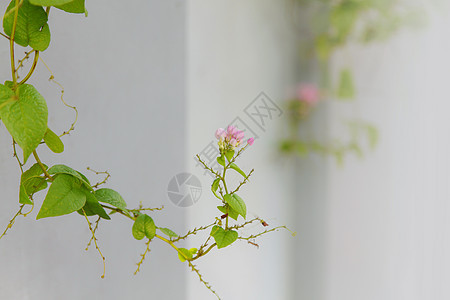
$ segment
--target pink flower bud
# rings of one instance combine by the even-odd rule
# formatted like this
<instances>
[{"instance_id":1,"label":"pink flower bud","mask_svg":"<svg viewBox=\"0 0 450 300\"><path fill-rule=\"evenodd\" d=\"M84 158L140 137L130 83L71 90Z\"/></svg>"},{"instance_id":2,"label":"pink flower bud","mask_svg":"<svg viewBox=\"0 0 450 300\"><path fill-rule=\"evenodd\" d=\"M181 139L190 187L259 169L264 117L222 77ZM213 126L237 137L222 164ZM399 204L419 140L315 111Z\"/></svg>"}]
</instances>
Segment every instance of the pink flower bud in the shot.
<instances>
[{"instance_id":1,"label":"pink flower bud","mask_svg":"<svg viewBox=\"0 0 450 300\"><path fill-rule=\"evenodd\" d=\"M236 147L236 146L238 142L236 139L232 138L230 142L230 144L233 146L231 147Z\"/></svg>"},{"instance_id":2,"label":"pink flower bud","mask_svg":"<svg viewBox=\"0 0 450 300\"><path fill-rule=\"evenodd\" d=\"M250 138L247 140L247 144L251 146L251 144L252 146L254 142L254 138Z\"/></svg>"},{"instance_id":3,"label":"pink flower bud","mask_svg":"<svg viewBox=\"0 0 450 300\"><path fill-rule=\"evenodd\" d=\"M226 134L226 131L222 128L218 128L215 134L215 135L218 140L220 140L224 138L225 138Z\"/></svg>"},{"instance_id":4,"label":"pink flower bud","mask_svg":"<svg viewBox=\"0 0 450 300\"><path fill-rule=\"evenodd\" d=\"M243 131L238 131L238 133L236 135L236 139L240 141L241 140L244 138L245 134Z\"/></svg>"},{"instance_id":5,"label":"pink flower bud","mask_svg":"<svg viewBox=\"0 0 450 300\"><path fill-rule=\"evenodd\" d=\"M230 125L229 127L228 125L227 132L229 136L230 136L234 134L236 130L236 128L234 126Z\"/></svg>"}]
</instances>

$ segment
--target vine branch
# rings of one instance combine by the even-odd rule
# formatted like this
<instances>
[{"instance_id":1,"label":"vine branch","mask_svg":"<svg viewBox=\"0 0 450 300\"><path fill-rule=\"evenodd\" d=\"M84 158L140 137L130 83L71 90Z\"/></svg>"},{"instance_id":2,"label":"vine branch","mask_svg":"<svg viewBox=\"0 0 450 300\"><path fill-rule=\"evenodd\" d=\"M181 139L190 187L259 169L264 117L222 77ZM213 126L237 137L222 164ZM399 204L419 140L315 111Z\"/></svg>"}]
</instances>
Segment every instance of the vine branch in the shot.
<instances>
[{"instance_id":1,"label":"vine branch","mask_svg":"<svg viewBox=\"0 0 450 300\"><path fill-rule=\"evenodd\" d=\"M103 266L103 273L101 277L102 279L105 277L106 269L105 257L103 255L97 243L97 239L95 235L95 231L92 229L92 225L87 217L87 216L84 209L83 208L81 209L85 218L87 222L92 235L92 238L94 242L96 248L99 254L102 258Z\"/></svg>"}]
</instances>

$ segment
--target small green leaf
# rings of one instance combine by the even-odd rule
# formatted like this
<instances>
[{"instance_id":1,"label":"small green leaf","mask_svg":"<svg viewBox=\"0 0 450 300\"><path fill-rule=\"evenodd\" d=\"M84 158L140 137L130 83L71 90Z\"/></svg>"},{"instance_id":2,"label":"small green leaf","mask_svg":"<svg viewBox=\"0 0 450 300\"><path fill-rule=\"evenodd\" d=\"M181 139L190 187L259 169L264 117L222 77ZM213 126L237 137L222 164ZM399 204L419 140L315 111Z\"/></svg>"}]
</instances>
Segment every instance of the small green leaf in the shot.
<instances>
[{"instance_id":1,"label":"small green leaf","mask_svg":"<svg viewBox=\"0 0 450 300\"><path fill-rule=\"evenodd\" d=\"M235 151L234 150L230 150L225 152L225 156L227 159L229 163L232 159L235 153Z\"/></svg>"},{"instance_id":2,"label":"small green leaf","mask_svg":"<svg viewBox=\"0 0 450 300\"><path fill-rule=\"evenodd\" d=\"M72 176L64 174L61 174L55 178L50 187L46 197L38 214L37 219L49 217L59 216L71 213L78 210L83 207L86 201L85 193L83 192L81 182Z\"/></svg>"},{"instance_id":3,"label":"small green leaf","mask_svg":"<svg viewBox=\"0 0 450 300\"><path fill-rule=\"evenodd\" d=\"M221 157L217 157L217 161L220 165L225 166L225 159L224 155L219 156Z\"/></svg>"},{"instance_id":4,"label":"small green leaf","mask_svg":"<svg viewBox=\"0 0 450 300\"><path fill-rule=\"evenodd\" d=\"M111 189L107 188L103 188L96 191L95 190L95 195L98 201L110 204L120 209L125 210L127 205L123 198L122 197L119 193Z\"/></svg>"},{"instance_id":5,"label":"small green leaf","mask_svg":"<svg viewBox=\"0 0 450 300\"><path fill-rule=\"evenodd\" d=\"M87 216L97 215L104 219L110 220L111 218L110 217L99 203L94 194L88 190L89 189L84 188L84 192L86 197L86 202L82 209L81 209L77 212L83 215L83 209Z\"/></svg>"},{"instance_id":6,"label":"small green leaf","mask_svg":"<svg viewBox=\"0 0 450 300\"><path fill-rule=\"evenodd\" d=\"M189 249L189 252L193 255L195 255L197 253L198 249L196 248L193 248Z\"/></svg>"},{"instance_id":7,"label":"small green leaf","mask_svg":"<svg viewBox=\"0 0 450 300\"><path fill-rule=\"evenodd\" d=\"M146 237L151 240L155 235L156 233L156 227L154 222L152 218L149 216L145 214L140 214L136 219L133 225L132 229L132 233L135 239L140 240Z\"/></svg>"},{"instance_id":8,"label":"small green leaf","mask_svg":"<svg viewBox=\"0 0 450 300\"><path fill-rule=\"evenodd\" d=\"M164 228L158 227L159 230L163 233L171 238L174 237L178 237L178 236L175 232L168 228Z\"/></svg>"},{"instance_id":9,"label":"small green leaf","mask_svg":"<svg viewBox=\"0 0 450 300\"><path fill-rule=\"evenodd\" d=\"M87 17L87 12L85 8L85 0L74 0L70 2L62 5L55 5L56 8L60 9L69 13L84 13Z\"/></svg>"},{"instance_id":10,"label":"small green leaf","mask_svg":"<svg viewBox=\"0 0 450 300\"><path fill-rule=\"evenodd\" d=\"M11 135L20 147L22 148L24 157L24 162L26 162L30 154L35 150L42 140L47 130L47 126L48 112L45 100L32 85L24 84L18 87L17 95L18 95L16 100L6 104L0 110L0 117ZM0 102L7 103L3 100L11 94L2 86L0 89Z\"/></svg>"},{"instance_id":11,"label":"small green leaf","mask_svg":"<svg viewBox=\"0 0 450 300\"><path fill-rule=\"evenodd\" d=\"M50 31L47 23L48 17L43 7L30 4L29 0L23 0L23 1L18 11L17 23L15 32L14 41L18 44L24 47L29 46L38 51L43 51L47 49L50 43ZM12 0L8 7L3 20L3 26L5 33L9 36L11 36L14 20L15 13L11 10L15 7L16 1ZM33 4L37 4L34 2L39 2L38 0L33 0ZM48 6L47 4L42 6ZM40 1L45 2L47 1Z\"/></svg>"},{"instance_id":12,"label":"small green leaf","mask_svg":"<svg viewBox=\"0 0 450 300\"><path fill-rule=\"evenodd\" d=\"M219 189L220 178L218 178L214 180L211 186L211 190L216 197L220 199L221 199L217 193L218 187Z\"/></svg>"},{"instance_id":13,"label":"small green leaf","mask_svg":"<svg viewBox=\"0 0 450 300\"><path fill-rule=\"evenodd\" d=\"M218 189L220 181L220 178L218 178L214 180L211 187L212 192L215 193Z\"/></svg>"},{"instance_id":14,"label":"small green leaf","mask_svg":"<svg viewBox=\"0 0 450 300\"><path fill-rule=\"evenodd\" d=\"M217 206L218 209L224 214L226 214L227 213L227 209L228 207L228 216L235 220L237 220L237 219L239 215L240 214L233 209L227 204L224 206Z\"/></svg>"},{"instance_id":15,"label":"small green leaf","mask_svg":"<svg viewBox=\"0 0 450 300\"><path fill-rule=\"evenodd\" d=\"M226 194L224 197L224 199L228 204L233 209L238 213L243 216L244 220L246 217L246 207L245 202L242 200L243 199L236 194L229 195L231 194Z\"/></svg>"},{"instance_id":16,"label":"small green leaf","mask_svg":"<svg viewBox=\"0 0 450 300\"><path fill-rule=\"evenodd\" d=\"M23 185L27 195L30 196L37 192L47 188L47 182L45 178L40 176L43 174L43 171L38 163L36 163L28 170L24 172L21 176L21 185ZM45 169L47 169L47 165L43 165Z\"/></svg>"},{"instance_id":17,"label":"small green leaf","mask_svg":"<svg viewBox=\"0 0 450 300\"><path fill-rule=\"evenodd\" d=\"M62 153L64 150L64 145L58 135L56 135L53 131L48 128L44 136L44 140L45 144L49 147L49 149L55 153Z\"/></svg>"},{"instance_id":18,"label":"small green leaf","mask_svg":"<svg viewBox=\"0 0 450 300\"><path fill-rule=\"evenodd\" d=\"M178 251L178 256L181 262L187 261L186 260L186 256L188 260L192 259L193 255L188 249L184 248L178 248L179 252Z\"/></svg>"},{"instance_id":19,"label":"small green leaf","mask_svg":"<svg viewBox=\"0 0 450 300\"><path fill-rule=\"evenodd\" d=\"M245 178L248 176L234 163L232 163L231 162L230 167L233 169L243 176Z\"/></svg>"},{"instance_id":20,"label":"small green leaf","mask_svg":"<svg viewBox=\"0 0 450 300\"><path fill-rule=\"evenodd\" d=\"M27 194L27 192L23 185L24 184L20 184L19 197L19 203L22 204L27 204L32 205L33 203Z\"/></svg>"},{"instance_id":21,"label":"small green leaf","mask_svg":"<svg viewBox=\"0 0 450 300\"><path fill-rule=\"evenodd\" d=\"M72 176L76 178L82 182L89 190L93 191L93 188L91 187L89 182L86 177L79 172L65 165L61 164L57 165L55 165L51 167L48 171L49 175L60 174L67 174Z\"/></svg>"},{"instance_id":22,"label":"small green leaf","mask_svg":"<svg viewBox=\"0 0 450 300\"><path fill-rule=\"evenodd\" d=\"M337 93L338 98L342 99L343 100L352 100L355 96L355 91L352 74L351 74L350 70L346 69L345 69L341 71L339 85Z\"/></svg>"},{"instance_id":23,"label":"small green leaf","mask_svg":"<svg viewBox=\"0 0 450 300\"><path fill-rule=\"evenodd\" d=\"M217 225L212 228L210 235L214 238L218 248L223 248L231 244L238 239L238 232L233 230L225 230Z\"/></svg>"}]
</instances>

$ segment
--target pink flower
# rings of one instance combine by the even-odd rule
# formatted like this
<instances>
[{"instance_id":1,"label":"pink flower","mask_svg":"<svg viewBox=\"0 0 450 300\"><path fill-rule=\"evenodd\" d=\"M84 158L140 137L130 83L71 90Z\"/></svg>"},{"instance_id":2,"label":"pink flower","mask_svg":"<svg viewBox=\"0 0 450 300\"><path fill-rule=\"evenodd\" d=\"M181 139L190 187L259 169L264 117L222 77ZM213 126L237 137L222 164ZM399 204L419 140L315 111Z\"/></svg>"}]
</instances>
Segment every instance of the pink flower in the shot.
<instances>
[{"instance_id":1,"label":"pink flower","mask_svg":"<svg viewBox=\"0 0 450 300\"><path fill-rule=\"evenodd\" d=\"M225 149L225 148L234 150L236 147L240 146L245 136L245 133L234 126L230 125L231 126L228 126L226 130L222 128L217 129L217 130L215 134L216 137L219 141L219 145L220 149Z\"/></svg>"},{"instance_id":2,"label":"pink flower","mask_svg":"<svg viewBox=\"0 0 450 300\"><path fill-rule=\"evenodd\" d=\"M245 133L243 131L239 131L236 135L236 139L238 140L242 140L245 136Z\"/></svg>"},{"instance_id":3,"label":"pink flower","mask_svg":"<svg viewBox=\"0 0 450 300\"><path fill-rule=\"evenodd\" d=\"M254 142L254 138L250 138L247 140L247 144L251 146L251 144L252 146Z\"/></svg>"},{"instance_id":4,"label":"pink flower","mask_svg":"<svg viewBox=\"0 0 450 300\"><path fill-rule=\"evenodd\" d=\"M230 145L231 143L232 147L236 147L236 146L238 142L235 138L232 138L230 141Z\"/></svg>"},{"instance_id":5,"label":"pink flower","mask_svg":"<svg viewBox=\"0 0 450 300\"><path fill-rule=\"evenodd\" d=\"M312 105L316 104L319 100L320 96L320 93L317 87L313 84L301 84L298 89L297 92L297 96L298 100L305 102Z\"/></svg>"},{"instance_id":6,"label":"pink flower","mask_svg":"<svg viewBox=\"0 0 450 300\"><path fill-rule=\"evenodd\" d=\"M237 128L231 125L229 126L228 126L227 130L227 134L230 136L235 135L238 130Z\"/></svg>"}]
</instances>

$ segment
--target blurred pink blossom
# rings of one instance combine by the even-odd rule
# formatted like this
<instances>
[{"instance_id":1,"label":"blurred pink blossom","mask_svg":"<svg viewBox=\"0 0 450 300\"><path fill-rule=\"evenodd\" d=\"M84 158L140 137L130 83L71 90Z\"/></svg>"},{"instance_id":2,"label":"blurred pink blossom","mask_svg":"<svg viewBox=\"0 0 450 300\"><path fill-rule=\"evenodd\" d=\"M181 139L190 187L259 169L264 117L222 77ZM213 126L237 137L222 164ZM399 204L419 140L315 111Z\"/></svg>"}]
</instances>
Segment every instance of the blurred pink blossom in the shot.
<instances>
[{"instance_id":1,"label":"blurred pink blossom","mask_svg":"<svg viewBox=\"0 0 450 300\"><path fill-rule=\"evenodd\" d=\"M247 144L251 146L251 144L252 146L254 142L254 138L249 138L247 142Z\"/></svg>"},{"instance_id":2,"label":"blurred pink blossom","mask_svg":"<svg viewBox=\"0 0 450 300\"><path fill-rule=\"evenodd\" d=\"M316 104L319 100L320 96L320 93L317 87L313 84L306 83L308 84L301 84L297 90L297 96L298 100L305 102L311 105L312 105Z\"/></svg>"}]
</instances>

